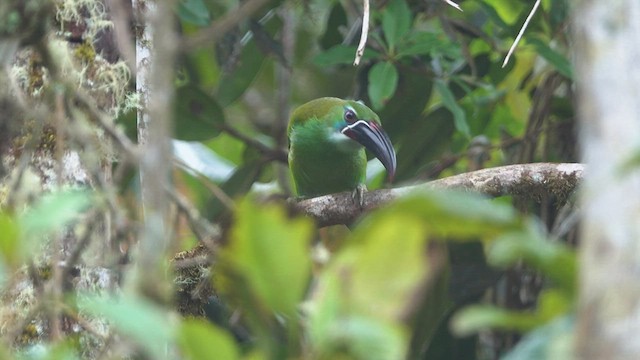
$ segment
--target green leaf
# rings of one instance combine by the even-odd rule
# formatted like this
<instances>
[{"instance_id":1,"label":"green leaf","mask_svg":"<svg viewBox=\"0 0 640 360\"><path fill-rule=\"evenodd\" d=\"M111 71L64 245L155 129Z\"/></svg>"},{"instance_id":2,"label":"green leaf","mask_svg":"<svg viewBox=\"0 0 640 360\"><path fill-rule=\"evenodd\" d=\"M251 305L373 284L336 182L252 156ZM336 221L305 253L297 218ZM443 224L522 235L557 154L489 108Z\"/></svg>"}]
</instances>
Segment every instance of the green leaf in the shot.
<instances>
[{"instance_id":1,"label":"green leaf","mask_svg":"<svg viewBox=\"0 0 640 360\"><path fill-rule=\"evenodd\" d=\"M319 43L322 49L328 49L335 45L340 44L343 40L343 35L340 30L343 27L347 25L347 15L341 3L335 2L330 11L324 33L319 40Z\"/></svg>"},{"instance_id":2,"label":"green leaf","mask_svg":"<svg viewBox=\"0 0 640 360\"><path fill-rule=\"evenodd\" d=\"M398 84L398 72L394 64L387 62L378 62L370 69L368 79L368 94L372 104L373 108L377 110L382 108L387 101L393 96Z\"/></svg>"},{"instance_id":3,"label":"green leaf","mask_svg":"<svg viewBox=\"0 0 640 360\"><path fill-rule=\"evenodd\" d=\"M312 60L314 64L320 67L327 67L337 65L353 64L356 52L356 47L344 45L340 44L332 47L329 49L315 56L313 60ZM379 53L371 49L366 49L362 57L362 61L374 59L379 57Z\"/></svg>"},{"instance_id":4,"label":"green leaf","mask_svg":"<svg viewBox=\"0 0 640 360\"><path fill-rule=\"evenodd\" d=\"M391 0L382 12L382 28L390 50L393 52L396 46L408 33L411 27L412 17L410 9L404 0Z\"/></svg>"},{"instance_id":5,"label":"green leaf","mask_svg":"<svg viewBox=\"0 0 640 360\"><path fill-rule=\"evenodd\" d=\"M402 40L398 48L398 56L427 55L432 53L443 46L443 41L437 33L427 32L417 32Z\"/></svg>"},{"instance_id":6,"label":"green leaf","mask_svg":"<svg viewBox=\"0 0 640 360\"><path fill-rule=\"evenodd\" d=\"M224 359L233 360L239 358L239 351L232 336L226 332L216 327L212 324L198 319L185 319L182 324L179 331L179 339L182 352L187 359L199 360L200 359Z\"/></svg>"},{"instance_id":7,"label":"green leaf","mask_svg":"<svg viewBox=\"0 0 640 360\"><path fill-rule=\"evenodd\" d=\"M435 87L441 97L443 105L453 114L454 118L454 123L457 131L461 133L468 138L471 136L469 126L466 119L466 115L463 109L459 105L455 99L454 95L446 84L440 79L435 80Z\"/></svg>"},{"instance_id":8,"label":"green leaf","mask_svg":"<svg viewBox=\"0 0 640 360\"><path fill-rule=\"evenodd\" d=\"M13 268L15 268L22 265L24 258L30 252L24 248L24 244L20 238L20 229L15 219L7 214L0 212L0 254L2 257L3 263ZM1 274L4 271L0 271Z\"/></svg>"},{"instance_id":9,"label":"green leaf","mask_svg":"<svg viewBox=\"0 0 640 360\"><path fill-rule=\"evenodd\" d=\"M166 311L147 301L130 295L123 295L117 298L93 297L79 300L79 306L95 316L104 317L114 325L119 332L137 343L151 356L155 359L168 359L167 347L172 340L174 332L174 326L171 322Z\"/></svg>"},{"instance_id":10,"label":"green leaf","mask_svg":"<svg viewBox=\"0 0 640 360\"><path fill-rule=\"evenodd\" d=\"M498 203L476 194L441 190L422 190L409 193L388 206L373 213L365 218L359 226L373 226L388 214L387 212L400 214L405 217L411 217L416 218L427 226L428 233L460 240L469 239L492 239L504 233L518 230L522 228L522 220L510 205Z\"/></svg>"},{"instance_id":11,"label":"green leaf","mask_svg":"<svg viewBox=\"0 0 640 360\"><path fill-rule=\"evenodd\" d=\"M571 62L563 55L550 47L549 47L547 43L538 38L531 38L527 41L533 45L538 53L543 57L560 73L570 79L573 79L573 68Z\"/></svg>"},{"instance_id":12,"label":"green leaf","mask_svg":"<svg viewBox=\"0 0 640 360\"><path fill-rule=\"evenodd\" d=\"M547 325L540 327L529 333L522 339L501 359L503 360L527 360L550 359L577 359L574 353L575 335L575 316L571 315L567 315L552 322Z\"/></svg>"},{"instance_id":13,"label":"green leaf","mask_svg":"<svg viewBox=\"0 0 640 360\"><path fill-rule=\"evenodd\" d=\"M253 309L245 309L245 311L260 311L266 309L288 316L295 316L298 305L307 289L311 267L309 244L312 232L312 225L309 219L304 218L288 219L283 209L276 206L256 206L248 199L244 199L237 207L235 223L231 231L231 239L220 255L222 277L227 279L226 291L236 295L236 300L254 304Z\"/></svg>"},{"instance_id":14,"label":"green leaf","mask_svg":"<svg viewBox=\"0 0 640 360\"><path fill-rule=\"evenodd\" d=\"M578 265L575 252L563 243L555 242L543 238L541 234L535 231L535 226L531 225L528 231L506 233L495 240L492 244L487 254L488 260L492 265L506 267L511 265L520 260L539 270L554 281L570 294L575 293L577 284Z\"/></svg>"},{"instance_id":15,"label":"green leaf","mask_svg":"<svg viewBox=\"0 0 640 360\"><path fill-rule=\"evenodd\" d=\"M240 57L235 67L231 70L224 73L219 82L216 97L220 105L227 106L234 102L241 97L257 76L262 65L266 57L259 51L255 40L250 40L243 48Z\"/></svg>"},{"instance_id":16,"label":"green leaf","mask_svg":"<svg viewBox=\"0 0 640 360\"><path fill-rule=\"evenodd\" d=\"M29 238L45 235L55 230L59 230L68 223L83 214L92 201L92 197L90 191L80 190L67 190L63 191L57 191L43 196L23 215L19 218L19 227L24 230L26 236Z\"/></svg>"},{"instance_id":17,"label":"green leaf","mask_svg":"<svg viewBox=\"0 0 640 360\"><path fill-rule=\"evenodd\" d=\"M420 219L391 212L364 227L358 226L347 245L337 254L320 276L310 305L309 332L312 345L323 358L390 359L404 359L409 340L401 324L403 317L417 300L418 292L431 276L428 258L424 250L426 241L425 230ZM397 239L402 239L402 244L397 243Z\"/></svg>"},{"instance_id":18,"label":"green leaf","mask_svg":"<svg viewBox=\"0 0 640 360\"><path fill-rule=\"evenodd\" d=\"M203 0L182 0L178 5L178 15L181 20L198 26L206 26L210 24L211 18L210 13Z\"/></svg>"},{"instance_id":19,"label":"green leaf","mask_svg":"<svg viewBox=\"0 0 640 360\"><path fill-rule=\"evenodd\" d=\"M259 160L254 160L250 161L246 161L243 165L236 168L233 173L220 187L223 192L230 198L232 199L248 192L262 171L263 167L263 163ZM224 213L227 208L225 204L215 196L207 206L207 217L211 218L215 218Z\"/></svg>"},{"instance_id":20,"label":"green leaf","mask_svg":"<svg viewBox=\"0 0 640 360\"><path fill-rule=\"evenodd\" d=\"M534 315L522 312L508 310L491 305L472 305L458 312L452 320L451 325L452 331L459 336L467 336L478 332L482 330L493 329L497 329L513 331L526 331L540 324Z\"/></svg>"},{"instance_id":21,"label":"green leaf","mask_svg":"<svg viewBox=\"0 0 640 360\"><path fill-rule=\"evenodd\" d=\"M350 287L348 300L352 306L357 307L359 312L389 320L400 319L417 287L429 272L428 259L423 251L426 239L424 226L420 220L414 217L408 217L400 213L387 212L385 216L379 217L369 226L356 228L352 241L354 245L338 254L331 269L338 275L343 271L349 271L349 278L347 282ZM401 247L397 245L396 239L403 239ZM394 272L388 272L392 267Z\"/></svg>"},{"instance_id":22,"label":"green leaf","mask_svg":"<svg viewBox=\"0 0 640 360\"><path fill-rule=\"evenodd\" d=\"M225 121L224 114L222 109L215 99L211 97L194 85L188 85L180 87L176 91L176 103L174 109L175 128L174 135L176 139L188 141L203 141L217 136L220 132L219 125Z\"/></svg>"}]
</instances>

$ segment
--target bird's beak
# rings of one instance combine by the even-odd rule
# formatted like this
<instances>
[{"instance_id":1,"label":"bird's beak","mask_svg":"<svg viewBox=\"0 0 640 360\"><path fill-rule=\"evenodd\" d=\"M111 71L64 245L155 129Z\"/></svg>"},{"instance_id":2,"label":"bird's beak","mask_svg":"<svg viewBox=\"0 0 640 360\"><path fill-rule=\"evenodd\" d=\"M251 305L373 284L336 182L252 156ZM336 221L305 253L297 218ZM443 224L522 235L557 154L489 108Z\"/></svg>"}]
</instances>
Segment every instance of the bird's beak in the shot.
<instances>
[{"instance_id":1,"label":"bird's beak","mask_svg":"<svg viewBox=\"0 0 640 360\"><path fill-rule=\"evenodd\" d=\"M359 120L346 126L340 132L364 146L376 156L387 170L388 178L391 181L395 175L396 167L396 155L392 144L388 136L378 123L371 121Z\"/></svg>"}]
</instances>

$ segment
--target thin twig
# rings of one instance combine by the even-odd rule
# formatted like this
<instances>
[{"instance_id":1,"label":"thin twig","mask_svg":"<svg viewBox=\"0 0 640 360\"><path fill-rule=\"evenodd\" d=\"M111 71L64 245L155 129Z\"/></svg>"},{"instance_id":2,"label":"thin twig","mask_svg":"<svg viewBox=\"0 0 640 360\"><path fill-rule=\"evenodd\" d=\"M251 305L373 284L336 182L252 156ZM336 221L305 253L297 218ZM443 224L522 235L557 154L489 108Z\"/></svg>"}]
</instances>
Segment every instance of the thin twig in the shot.
<instances>
[{"instance_id":1,"label":"thin twig","mask_svg":"<svg viewBox=\"0 0 640 360\"><path fill-rule=\"evenodd\" d=\"M180 211L184 213L194 234L202 244L208 248L212 254L215 253L217 246L215 239L219 237L220 233L214 225L200 215L199 211L193 206L190 203L186 198L172 189L167 189L166 192L176 205Z\"/></svg>"},{"instance_id":2,"label":"thin twig","mask_svg":"<svg viewBox=\"0 0 640 360\"><path fill-rule=\"evenodd\" d=\"M532 9L525 21L517 36L507 54L502 65L503 69L506 66L512 54L517 46L523 35L531 19L537 10L540 4L540 0L536 0Z\"/></svg>"},{"instance_id":3,"label":"thin twig","mask_svg":"<svg viewBox=\"0 0 640 360\"><path fill-rule=\"evenodd\" d=\"M363 14L361 35L359 43L356 52L356 54L353 65L358 66L364 54L364 51L366 46L369 28L370 8L369 0L363 0Z\"/></svg>"},{"instance_id":4,"label":"thin twig","mask_svg":"<svg viewBox=\"0 0 640 360\"><path fill-rule=\"evenodd\" d=\"M254 148L263 154L268 156L270 158L284 163L288 163L288 156L286 152L278 149L274 149L249 136L246 135L234 128L225 123L219 126L220 129L225 132L229 135L243 142L247 145Z\"/></svg>"},{"instance_id":5,"label":"thin twig","mask_svg":"<svg viewBox=\"0 0 640 360\"><path fill-rule=\"evenodd\" d=\"M235 205L232 199L216 184L211 181L208 177L204 175L199 171L190 166L186 163L177 159L173 159L175 163L186 170L191 172L196 175L199 179L227 209L232 211L235 209Z\"/></svg>"},{"instance_id":6,"label":"thin twig","mask_svg":"<svg viewBox=\"0 0 640 360\"><path fill-rule=\"evenodd\" d=\"M456 3L450 0L443 0L444 2L453 7L462 12L463 11L460 6Z\"/></svg>"},{"instance_id":7,"label":"thin twig","mask_svg":"<svg viewBox=\"0 0 640 360\"><path fill-rule=\"evenodd\" d=\"M137 147L120 129L116 127L112 120L99 110L92 98L83 92L77 90L74 94L75 101L84 108L90 119L96 123L99 127L105 131L108 136L114 140L116 144L120 147L129 158L128 161L135 162L138 158L138 151Z\"/></svg>"}]
</instances>

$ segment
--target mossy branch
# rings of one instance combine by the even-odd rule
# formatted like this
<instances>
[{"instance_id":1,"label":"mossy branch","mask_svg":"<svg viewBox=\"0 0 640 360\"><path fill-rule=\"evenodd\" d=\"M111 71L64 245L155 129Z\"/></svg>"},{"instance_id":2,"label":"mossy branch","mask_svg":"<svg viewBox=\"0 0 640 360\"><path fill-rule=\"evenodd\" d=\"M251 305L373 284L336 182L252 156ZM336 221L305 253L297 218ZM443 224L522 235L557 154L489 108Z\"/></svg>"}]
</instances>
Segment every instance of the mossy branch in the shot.
<instances>
[{"instance_id":1,"label":"mossy branch","mask_svg":"<svg viewBox=\"0 0 640 360\"><path fill-rule=\"evenodd\" d=\"M457 175L417 185L391 189L386 189L369 192L365 194L364 204L362 208L354 201L350 192L328 195L299 201L292 204L293 209L314 219L318 226L325 226L351 223L363 214L388 202L400 196L424 189L446 189L470 191L481 193L493 197L506 195L538 201L546 194L553 195L564 200L571 195L583 178L584 170L584 165L573 163L531 163L489 168Z\"/></svg>"}]
</instances>

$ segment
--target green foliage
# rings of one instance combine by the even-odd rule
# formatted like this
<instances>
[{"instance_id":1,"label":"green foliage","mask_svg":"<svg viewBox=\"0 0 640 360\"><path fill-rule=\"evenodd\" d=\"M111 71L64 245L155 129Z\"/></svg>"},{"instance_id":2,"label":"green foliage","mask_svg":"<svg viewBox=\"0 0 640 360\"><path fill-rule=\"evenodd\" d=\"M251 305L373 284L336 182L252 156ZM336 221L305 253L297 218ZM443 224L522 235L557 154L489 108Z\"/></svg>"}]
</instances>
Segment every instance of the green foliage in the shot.
<instances>
[{"instance_id":1,"label":"green foliage","mask_svg":"<svg viewBox=\"0 0 640 360\"><path fill-rule=\"evenodd\" d=\"M372 3L369 39L360 66L353 67L361 12L345 2L331 2L330 6L274 1L233 23L213 44L180 53L174 112L175 139L202 142L202 147L235 166L232 172L205 181L185 176L174 191L185 193L205 219L220 227L224 238L211 267L214 295L233 310L235 324L220 326L176 315L172 306L153 304L128 287L109 299L90 295L63 297L65 310L107 322L130 348L130 357L210 359L260 359L277 358L366 359L437 358L453 358L443 344L457 344L453 335L470 335L493 329L524 333L523 340L506 359L564 358L573 325L578 267L575 251L560 239L551 239L535 215L545 206L545 222L553 223L556 204L518 204L518 211L507 201L492 201L477 195L454 192L412 193L383 208L370 212L326 254L324 235L315 237L310 219L289 217L280 205L259 205L247 199L233 202L249 193L287 192L286 173L280 155L286 147L287 110L318 96L334 96L358 98L375 108L398 153L398 169L393 185L375 178L368 188L399 185L464 172L473 168L469 148L475 138L489 139L480 168L518 162L577 160L567 153L574 130L571 92L573 75L566 32L568 1L544 0L509 64L502 68L503 58L532 6L529 0L485 0L460 2L463 13L441 2L430 4L401 0ZM76 190L55 192L38 198L25 210L0 211L0 274L3 281L32 261L48 239L77 222L102 195ZM533 305L520 311L479 302L487 285L477 269L483 266L497 272L523 265L544 276L544 284ZM181 0L175 8L176 26L186 38L248 3L229 1ZM112 244L123 244L137 233L138 213L108 210ZM36 359L77 358L86 343L63 341L44 345L44 355L24 355ZM136 209L139 190L123 181L116 200ZM455 283L458 257L471 258L470 282ZM178 217L175 248L185 248L193 236ZM135 110L120 116L117 124L127 124L129 137L135 138ZM39 26L18 39L29 44L42 37ZM479 295L457 299L454 292L470 292L477 285ZM8 14L9 33L24 27ZM58 298L47 296L41 304L46 310ZM236 324L249 334L240 340L242 332L226 332ZM640 163L637 153L621 171ZM0 345L0 359L10 352ZM129 272L123 265L122 276L126 282Z\"/></svg>"},{"instance_id":2,"label":"green foliage","mask_svg":"<svg viewBox=\"0 0 640 360\"><path fill-rule=\"evenodd\" d=\"M220 124L225 123L224 114L222 109L215 99L205 93L197 87L193 85L180 86L176 91L176 100L174 117L176 124L174 131L174 135L176 139L188 141L203 141L217 136L220 132Z\"/></svg>"},{"instance_id":3,"label":"green foliage","mask_svg":"<svg viewBox=\"0 0 640 360\"><path fill-rule=\"evenodd\" d=\"M83 190L71 190L67 191L58 191L42 196L25 214L20 217L20 227L24 230L26 239L39 238L61 228L66 224L71 221L78 218L87 208L91 204L92 200L90 193Z\"/></svg>"},{"instance_id":4,"label":"green foliage","mask_svg":"<svg viewBox=\"0 0 640 360\"><path fill-rule=\"evenodd\" d=\"M234 360L239 358L239 351L232 337L227 333L219 329L213 325L202 320L188 319L181 324L179 332L179 340L181 349L186 358L195 360L212 358Z\"/></svg>"},{"instance_id":5,"label":"green foliage","mask_svg":"<svg viewBox=\"0 0 640 360\"><path fill-rule=\"evenodd\" d=\"M412 14L405 0L391 0L386 6L382 12L382 27L388 48L392 54L396 46L410 31L412 20Z\"/></svg>"},{"instance_id":6,"label":"green foliage","mask_svg":"<svg viewBox=\"0 0 640 360\"><path fill-rule=\"evenodd\" d=\"M181 20L188 23L199 26L205 26L209 24L211 17L208 9L205 4L202 0L181 0L178 5L178 15Z\"/></svg>"},{"instance_id":7,"label":"green foliage","mask_svg":"<svg viewBox=\"0 0 640 360\"><path fill-rule=\"evenodd\" d=\"M102 316L120 332L142 347L144 351L155 359L167 359L167 346L175 335L175 325L170 322L167 313L161 308L146 300L130 294L126 294L116 298L94 297L88 297L80 300L79 304L81 308L96 316Z\"/></svg>"},{"instance_id":8,"label":"green foliage","mask_svg":"<svg viewBox=\"0 0 640 360\"><path fill-rule=\"evenodd\" d=\"M397 70L393 64L388 62L379 62L373 66L369 74L369 90L368 92L374 109L381 109L395 91L398 83L398 74Z\"/></svg>"},{"instance_id":9,"label":"green foliage","mask_svg":"<svg viewBox=\"0 0 640 360\"><path fill-rule=\"evenodd\" d=\"M309 244L312 227L310 222L305 219L287 220L282 209L275 207L258 208L247 199L239 204L238 215L231 236L231 243L220 253L221 269L221 288L231 295L248 294L253 302L256 307L253 311L269 311L288 316L294 315L298 304L303 296L308 284L311 267L309 256Z\"/></svg>"}]
</instances>

